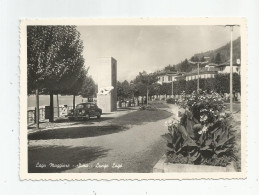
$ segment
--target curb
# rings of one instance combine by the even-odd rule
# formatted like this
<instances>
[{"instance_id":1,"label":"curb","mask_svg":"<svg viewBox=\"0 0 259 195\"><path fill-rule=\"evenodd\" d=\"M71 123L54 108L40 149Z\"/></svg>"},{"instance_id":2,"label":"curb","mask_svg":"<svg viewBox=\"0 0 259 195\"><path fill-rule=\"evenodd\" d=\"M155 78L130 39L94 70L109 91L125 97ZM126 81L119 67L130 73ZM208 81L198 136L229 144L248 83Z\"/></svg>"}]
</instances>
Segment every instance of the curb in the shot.
<instances>
[{"instance_id":1,"label":"curb","mask_svg":"<svg viewBox=\"0 0 259 195\"><path fill-rule=\"evenodd\" d=\"M161 173L180 172L236 172L236 170L234 167L234 162L231 162L228 166L224 167L217 166L201 165L183 164L178 164L168 163L167 160L165 153L161 158L156 164L153 168L153 173Z\"/></svg>"}]
</instances>

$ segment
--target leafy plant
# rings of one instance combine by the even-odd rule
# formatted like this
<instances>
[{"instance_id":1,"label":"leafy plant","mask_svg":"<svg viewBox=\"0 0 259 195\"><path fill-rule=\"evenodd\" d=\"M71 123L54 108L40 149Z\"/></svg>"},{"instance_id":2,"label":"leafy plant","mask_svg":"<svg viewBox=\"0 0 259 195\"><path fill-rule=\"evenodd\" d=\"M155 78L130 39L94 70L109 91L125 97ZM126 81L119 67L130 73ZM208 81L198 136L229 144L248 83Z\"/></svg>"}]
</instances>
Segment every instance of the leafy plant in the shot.
<instances>
[{"instance_id":1,"label":"leafy plant","mask_svg":"<svg viewBox=\"0 0 259 195\"><path fill-rule=\"evenodd\" d=\"M162 135L163 138L167 141L168 151L168 155L174 163L208 164L226 166L233 157L234 159L233 150L235 137L231 135L231 127L229 124L230 115L224 112L224 103L219 94L212 91L210 93L202 92L199 93L193 92L191 96L187 97L183 91L182 96L182 100L179 105L185 109L178 121L174 122L170 121L166 123L169 133Z\"/></svg>"}]
</instances>

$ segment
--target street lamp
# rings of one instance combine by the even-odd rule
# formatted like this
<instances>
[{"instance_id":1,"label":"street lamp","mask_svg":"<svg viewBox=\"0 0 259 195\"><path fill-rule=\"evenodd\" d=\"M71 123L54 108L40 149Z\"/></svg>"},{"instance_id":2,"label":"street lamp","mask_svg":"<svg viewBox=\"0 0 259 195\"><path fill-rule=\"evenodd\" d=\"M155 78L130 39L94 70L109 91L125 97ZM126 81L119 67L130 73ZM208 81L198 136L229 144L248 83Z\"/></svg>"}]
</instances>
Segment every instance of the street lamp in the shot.
<instances>
[{"instance_id":1,"label":"street lamp","mask_svg":"<svg viewBox=\"0 0 259 195\"><path fill-rule=\"evenodd\" d=\"M197 72L198 76L197 83L197 93L199 93L199 82L200 72L199 74L200 65L208 63L208 61L200 62L194 62L189 60L188 62L192 64L197 64ZM205 59L208 58L207 56Z\"/></svg>"},{"instance_id":2,"label":"street lamp","mask_svg":"<svg viewBox=\"0 0 259 195\"><path fill-rule=\"evenodd\" d=\"M232 114L233 110L233 39L232 41L233 37L233 27L237 25L226 25L226 27L230 27L230 111Z\"/></svg>"}]
</instances>

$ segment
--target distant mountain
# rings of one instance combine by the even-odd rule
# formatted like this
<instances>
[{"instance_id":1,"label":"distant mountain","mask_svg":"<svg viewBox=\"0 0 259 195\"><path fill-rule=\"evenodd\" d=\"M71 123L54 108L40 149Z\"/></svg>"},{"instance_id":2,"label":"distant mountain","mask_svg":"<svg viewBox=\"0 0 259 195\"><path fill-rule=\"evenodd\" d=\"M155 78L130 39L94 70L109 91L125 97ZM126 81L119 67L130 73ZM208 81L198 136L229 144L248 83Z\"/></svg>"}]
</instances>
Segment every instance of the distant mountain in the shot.
<instances>
[{"instance_id":1,"label":"distant mountain","mask_svg":"<svg viewBox=\"0 0 259 195\"><path fill-rule=\"evenodd\" d=\"M220 64L230 60L230 43L227 43L227 44L217 49L195 54L189 59L192 61L206 61L205 57L209 57L208 61L212 63ZM197 66L197 65L189 63L188 59L185 59L185 60L175 65L169 65L165 67L162 71L166 71L166 72L170 71L189 72L198 67ZM233 41L233 63L235 63L237 59L241 59L241 39L240 37Z\"/></svg>"},{"instance_id":2,"label":"distant mountain","mask_svg":"<svg viewBox=\"0 0 259 195\"><path fill-rule=\"evenodd\" d=\"M217 49L205 52L199 53L194 55L194 57L198 57L200 59L203 57L209 57L209 61L214 63L218 63L216 57L218 53L219 53L221 61L219 62L222 63L228 61L229 61L230 57L230 43L227 44ZM235 63L237 59L241 59L241 39L240 37L233 41L233 62Z\"/></svg>"}]
</instances>

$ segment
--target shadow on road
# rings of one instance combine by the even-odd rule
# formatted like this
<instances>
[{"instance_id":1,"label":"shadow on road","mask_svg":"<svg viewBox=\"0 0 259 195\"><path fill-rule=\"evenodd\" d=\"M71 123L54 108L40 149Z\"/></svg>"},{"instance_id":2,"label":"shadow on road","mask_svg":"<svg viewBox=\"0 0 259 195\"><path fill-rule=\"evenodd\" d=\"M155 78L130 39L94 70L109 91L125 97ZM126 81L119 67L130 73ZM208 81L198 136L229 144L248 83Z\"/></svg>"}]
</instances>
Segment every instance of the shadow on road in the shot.
<instances>
[{"instance_id":1,"label":"shadow on road","mask_svg":"<svg viewBox=\"0 0 259 195\"><path fill-rule=\"evenodd\" d=\"M85 121L86 120L81 120L69 121L69 119L65 118L60 118L55 120L54 122L50 123L48 121L44 122L40 122L40 126L43 128L50 126L54 126L52 127L59 126L60 128L64 125L74 126L81 125L91 125L95 123L93 122L101 122L114 119L114 117L106 117L98 119L96 118L90 118L89 120ZM36 129L35 123L34 125L26 127L29 129ZM62 125L59 125L60 124Z\"/></svg>"},{"instance_id":2,"label":"shadow on road","mask_svg":"<svg viewBox=\"0 0 259 195\"><path fill-rule=\"evenodd\" d=\"M90 137L100 136L115 133L117 133L124 130L126 126L113 125L109 125L107 126L91 126L77 127L65 128L50 130L39 131L32 133L31 132L28 136L28 140L40 140L59 139L72 139Z\"/></svg>"},{"instance_id":3,"label":"shadow on road","mask_svg":"<svg viewBox=\"0 0 259 195\"><path fill-rule=\"evenodd\" d=\"M61 172L67 170L72 169L76 167L80 164L86 164L98 158L105 157L109 150L105 150L100 147L76 147L54 146L46 146L48 147L40 146L30 146L28 149L28 173L48 173Z\"/></svg>"},{"instance_id":4,"label":"shadow on road","mask_svg":"<svg viewBox=\"0 0 259 195\"><path fill-rule=\"evenodd\" d=\"M100 119L94 118L89 118L91 119L84 121L86 120L80 120L80 119L73 121L68 121L70 120L66 118L62 119L58 119L53 123L65 123L69 122L74 123L71 125L86 124L93 124L93 122L100 122L113 119L115 117L104 117L102 118L98 118Z\"/></svg>"}]
</instances>

